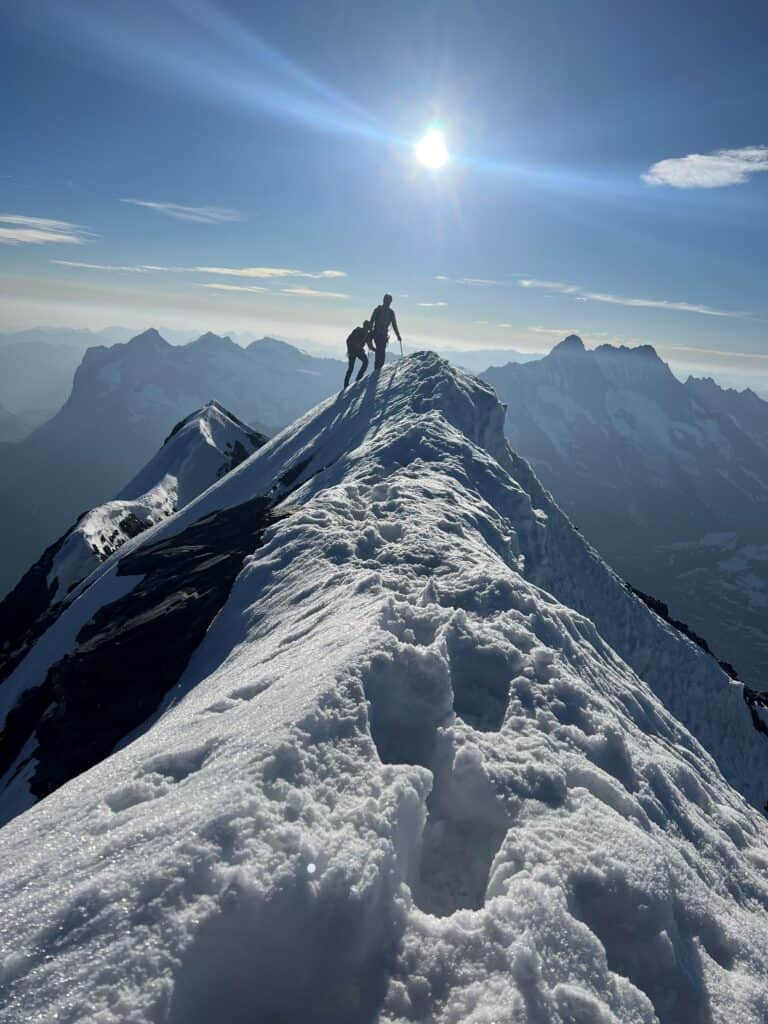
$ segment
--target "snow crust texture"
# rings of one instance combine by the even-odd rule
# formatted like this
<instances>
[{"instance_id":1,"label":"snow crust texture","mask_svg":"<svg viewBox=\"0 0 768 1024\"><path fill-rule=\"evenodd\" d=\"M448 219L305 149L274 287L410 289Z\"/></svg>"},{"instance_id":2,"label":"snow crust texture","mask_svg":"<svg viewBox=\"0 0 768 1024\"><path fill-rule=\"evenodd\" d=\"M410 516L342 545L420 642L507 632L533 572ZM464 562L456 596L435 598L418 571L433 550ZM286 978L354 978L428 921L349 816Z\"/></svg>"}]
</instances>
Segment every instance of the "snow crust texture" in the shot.
<instances>
[{"instance_id":1,"label":"snow crust texture","mask_svg":"<svg viewBox=\"0 0 768 1024\"><path fill-rule=\"evenodd\" d=\"M489 387L422 352L317 407L180 512L131 541L101 566L56 624L75 651L77 625L115 600L120 559L173 537L211 513L268 495L284 518L269 528L162 708L142 734L0 830L2 933L0 1018L5 1022L92 1021L101 1024L255 1024L259 1022L652 1024L746 1024L768 1020L768 829L761 814L768 747L753 729L741 694L712 659L638 602L593 552L503 440L503 410ZM67 644L43 638L37 656L18 666L17 686L48 670Z\"/></svg>"}]
</instances>

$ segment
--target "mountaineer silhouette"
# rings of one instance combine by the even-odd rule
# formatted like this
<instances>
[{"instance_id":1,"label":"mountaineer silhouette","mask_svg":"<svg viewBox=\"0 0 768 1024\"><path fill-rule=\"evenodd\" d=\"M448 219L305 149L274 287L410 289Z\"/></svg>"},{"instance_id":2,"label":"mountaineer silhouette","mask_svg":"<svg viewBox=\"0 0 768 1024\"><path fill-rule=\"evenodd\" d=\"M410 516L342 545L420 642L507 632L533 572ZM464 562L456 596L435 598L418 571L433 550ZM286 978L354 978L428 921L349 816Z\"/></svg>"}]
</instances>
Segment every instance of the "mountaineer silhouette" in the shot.
<instances>
[{"instance_id":1,"label":"mountaineer silhouette","mask_svg":"<svg viewBox=\"0 0 768 1024\"><path fill-rule=\"evenodd\" d=\"M390 324L394 330L396 336L402 345L402 339L398 327L395 313L391 306L392 300L392 295L387 293L383 297L382 304L376 307L371 314L371 319L375 357L374 365L375 369L379 369L384 365Z\"/></svg>"},{"instance_id":2,"label":"mountaineer silhouette","mask_svg":"<svg viewBox=\"0 0 768 1024\"><path fill-rule=\"evenodd\" d=\"M348 386L356 360L360 359L362 364L355 380L357 383L365 374L368 367L368 357L365 351L366 344L373 351L373 346L371 338L371 321L365 320L362 326L358 326L351 332L346 341L348 360L348 368L344 380L344 389Z\"/></svg>"}]
</instances>

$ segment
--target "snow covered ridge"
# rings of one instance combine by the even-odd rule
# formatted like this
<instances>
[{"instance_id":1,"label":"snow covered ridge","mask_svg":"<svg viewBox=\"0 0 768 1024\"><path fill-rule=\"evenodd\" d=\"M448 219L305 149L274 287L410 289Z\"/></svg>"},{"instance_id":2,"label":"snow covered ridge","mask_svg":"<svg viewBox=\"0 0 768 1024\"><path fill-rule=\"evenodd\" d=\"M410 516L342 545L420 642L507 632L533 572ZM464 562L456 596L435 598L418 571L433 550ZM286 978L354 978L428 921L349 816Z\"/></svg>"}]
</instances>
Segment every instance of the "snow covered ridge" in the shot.
<instances>
[{"instance_id":1,"label":"snow covered ridge","mask_svg":"<svg viewBox=\"0 0 768 1024\"><path fill-rule=\"evenodd\" d=\"M233 1024L237 1022L601 1022L614 1024L764 1022L768 1014L768 825L753 805L764 801L768 742L754 730L738 684L731 684L714 660L645 608L590 549L502 438L503 411L490 388L429 354L417 354L320 405L175 515L125 543L95 573L0 691L4 715L47 687L42 718L4 779L5 800L31 801L37 766L55 764L48 747L108 726L165 668L157 645L140 671L142 629L154 628L171 642L187 637L186 607L195 625L188 661L152 719L112 753L1 829L0 1019L13 1024L59 1020L123 1024ZM246 552L207 626L200 604L221 586L214 565L246 535ZM77 689L100 656L98 700L84 703ZM113 682L119 659L133 659L131 696ZM163 588L172 573L180 574L175 593Z\"/></svg>"},{"instance_id":2,"label":"snow covered ridge","mask_svg":"<svg viewBox=\"0 0 768 1024\"><path fill-rule=\"evenodd\" d=\"M14 589L0 604L0 633L5 641L0 654L0 671L9 653L38 620L49 615L81 581L128 540L182 508L265 443L266 438L254 431L214 400L178 423L160 449L139 474L111 501L85 512L70 530L45 552Z\"/></svg>"}]
</instances>

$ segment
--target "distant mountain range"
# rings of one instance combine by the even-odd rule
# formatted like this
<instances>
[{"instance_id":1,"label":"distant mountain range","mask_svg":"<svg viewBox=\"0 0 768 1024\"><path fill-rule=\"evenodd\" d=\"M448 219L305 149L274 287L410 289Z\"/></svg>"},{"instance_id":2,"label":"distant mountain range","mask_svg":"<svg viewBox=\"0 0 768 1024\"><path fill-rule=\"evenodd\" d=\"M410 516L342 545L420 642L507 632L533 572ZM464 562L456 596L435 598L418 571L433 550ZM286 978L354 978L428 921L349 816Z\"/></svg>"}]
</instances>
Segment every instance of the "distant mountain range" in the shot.
<instances>
[{"instance_id":1,"label":"distant mountain range","mask_svg":"<svg viewBox=\"0 0 768 1024\"><path fill-rule=\"evenodd\" d=\"M5 548L0 569L0 594L4 593L82 511L110 499L145 464L174 423L213 398L261 433L270 434L285 425L341 386L345 367L340 361L313 357L285 343L267 337L244 348L225 338L209 333L186 345L171 345L153 328L126 343L88 348L76 372L70 395L58 413L19 443L0 445L0 476L1 484L0 523Z\"/></svg>"},{"instance_id":2,"label":"distant mountain range","mask_svg":"<svg viewBox=\"0 0 768 1024\"><path fill-rule=\"evenodd\" d=\"M760 680L768 668L768 545L765 526L768 515L768 405L753 393L724 390L710 380L679 381L649 345L632 349L605 345L588 352L579 338L571 335L542 360L488 369L483 375L507 405L506 434L515 448L531 462L541 480L606 559L634 585L666 601L671 611L707 637L716 653L734 664L746 679Z\"/></svg>"}]
</instances>

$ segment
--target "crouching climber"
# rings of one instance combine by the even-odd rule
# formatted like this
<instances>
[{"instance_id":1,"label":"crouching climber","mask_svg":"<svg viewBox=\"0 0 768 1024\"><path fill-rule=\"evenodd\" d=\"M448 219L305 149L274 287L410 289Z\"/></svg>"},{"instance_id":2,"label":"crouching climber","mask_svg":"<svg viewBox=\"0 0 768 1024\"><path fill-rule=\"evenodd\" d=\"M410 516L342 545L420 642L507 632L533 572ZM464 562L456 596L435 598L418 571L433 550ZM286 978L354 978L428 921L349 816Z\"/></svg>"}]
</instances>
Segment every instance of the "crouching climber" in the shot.
<instances>
[{"instance_id":1,"label":"crouching climber","mask_svg":"<svg viewBox=\"0 0 768 1024\"><path fill-rule=\"evenodd\" d=\"M356 360L360 358L361 366L355 380L359 381L366 373L368 366L368 357L365 350L366 346L373 351L373 345L370 321L366 320L363 325L355 328L350 334L347 339L348 368L344 380L344 389L348 386Z\"/></svg>"}]
</instances>

